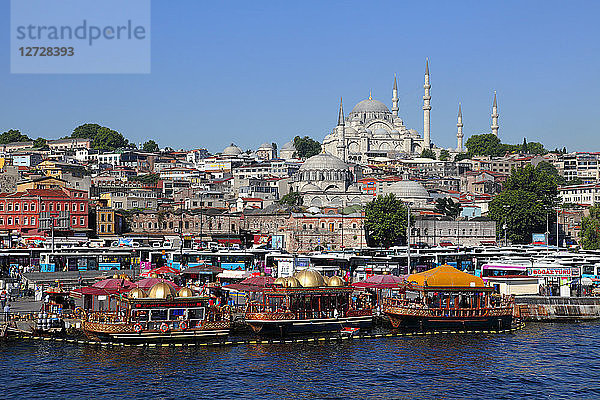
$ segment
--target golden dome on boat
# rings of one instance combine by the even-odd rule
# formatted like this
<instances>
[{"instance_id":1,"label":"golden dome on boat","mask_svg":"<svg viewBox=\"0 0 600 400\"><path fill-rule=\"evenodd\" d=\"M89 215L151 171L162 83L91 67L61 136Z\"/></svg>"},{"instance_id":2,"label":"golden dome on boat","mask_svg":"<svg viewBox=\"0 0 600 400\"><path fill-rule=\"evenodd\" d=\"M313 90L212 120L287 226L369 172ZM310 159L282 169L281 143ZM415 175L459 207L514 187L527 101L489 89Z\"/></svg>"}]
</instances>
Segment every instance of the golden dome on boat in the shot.
<instances>
[{"instance_id":1,"label":"golden dome on boat","mask_svg":"<svg viewBox=\"0 0 600 400\"><path fill-rule=\"evenodd\" d=\"M287 287L300 287L301 285L300 283L295 277L291 276L286 278L285 277L285 282L284 286Z\"/></svg>"},{"instance_id":2,"label":"golden dome on boat","mask_svg":"<svg viewBox=\"0 0 600 400\"><path fill-rule=\"evenodd\" d=\"M177 293L177 297L181 297L185 298L190 297L194 297L194 293L193 292L190 288L186 287L182 287Z\"/></svg>"},{"instance_id":3,"label":"golden dome on boat","mask_svg":"<svg viewBox=\"0 0 600 400\"><path fill-rule=\"evenodd\" d=\"M306 269L296 273L295 277L298 281L302 287L316 287L327 286L323 277L318 271L311 269Z\"/></svg>"},{"instance_id":4,"label":"golden dome on boat","mask_svg":"<svg viewBox=\"0 0 600 400\"><path fill-rule=\"evenodd\" d=\"M148 298L163 299L172 298L176 295L175 291L172 286L165 282L159 282L152 286L148 294Z\"/></svg>"},{"instance_id":5,"label":"golden dome on boat","mask_svg":"<svg viewBox=\"0 0 600 400\"><path fill-rule=\"evenodd\" d=\"M158 278L158 274L154 273L151 273L149 277L152 278Z\"/></svg>"},{"instance_id":6,"label":"golden dome on boat","mask_svg":"<svg viewBox=\"0 0 600 400\"><path fill-rule=\"evenodd\" d=\"M419 273L410 275L405 279L409 282L415 283L419 286L438 287L465 287L463 288L473 287L480 288L485 287L484 281L479 277L461 271L448 265L444 265Z\"/></svg>"},{"instance_id":7,"label":"golden dome on boat","mask_svg":"<svg viewBox=\"0 0 600 400\"><path fill-rule=\"evenodd\" d=\"M279 285L286 286L286 278L282 277L278 277L273 283L275 285Z\"/></svg>"},{"instance_id":8,"label":"golden dome on boat","mask_svg":"<svg viewBox=\"0 0 600 400\"><path fill-rule=\"evenodd\" d=\"M329 278L328 282L328 286L333 287L338 287L345 286L345 281L341 278L338 276L333 276Z\"/></svg>"},{"instance_id":9,"label":"golden dome on boat","mask_svg":"<svg viewBox=\"0 0 600 400\"><path fill-rule=\"evenodd\" d=\"M143 289L139 288L134 288L127 293L127 297L131 299L138 299L147 297L146 293Z\"/></svg>"},{"instance_id":10,"label":"golden dome on boat","mask_svg":"<svg viewBox=\"0 0 600 400\"><path fill-rule=\"evenodd\" d=\"M114 279L119 279L119 275L117 274L115 274L111 277Z\"/></svg>"},{"instance_id":11,"label":"golden dome on boat","mask_svg":"<svg viewBox=\"0 0 600 400\"><path fill-rule=\"evenodd\" d=\"M129 275L125 274L120 274L119 277L119 279L121 279L129 281L130 279Z\"/></svg>"}]
</instances>

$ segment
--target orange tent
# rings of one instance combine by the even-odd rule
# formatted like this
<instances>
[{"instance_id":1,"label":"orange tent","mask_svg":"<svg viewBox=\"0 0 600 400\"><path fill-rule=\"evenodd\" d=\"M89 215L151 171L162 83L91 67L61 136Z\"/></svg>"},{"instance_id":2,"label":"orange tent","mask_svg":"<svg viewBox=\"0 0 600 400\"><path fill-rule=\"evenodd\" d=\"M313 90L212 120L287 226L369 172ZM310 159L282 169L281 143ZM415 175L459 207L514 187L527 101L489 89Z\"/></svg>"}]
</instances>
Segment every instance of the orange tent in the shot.
<instances>
[{"instance_id":1,"label":"orange tent","mask_svg":"<svg viewBox=\"0 0 600 400\"><path fill-rule=\"evenodd\" d=\"M423 272L410 275L406 278L406 281L423 287L452 288L484 288L485 284L481 278L461 271L448 265L443 265Z\"/></svg>"}]
</instances>

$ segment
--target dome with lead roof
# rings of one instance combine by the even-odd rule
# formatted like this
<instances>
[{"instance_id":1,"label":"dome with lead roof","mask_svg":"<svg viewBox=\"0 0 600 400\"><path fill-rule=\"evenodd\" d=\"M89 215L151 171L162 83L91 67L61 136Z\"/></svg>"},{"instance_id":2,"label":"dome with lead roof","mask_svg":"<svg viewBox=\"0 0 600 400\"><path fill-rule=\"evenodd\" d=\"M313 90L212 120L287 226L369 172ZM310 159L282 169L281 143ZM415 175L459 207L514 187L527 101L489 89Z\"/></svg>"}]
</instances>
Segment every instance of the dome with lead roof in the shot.
<instances>
[{"instance_id":1,"label":"dome with lead roof","mask_svg":"<svg viewBox=\"0 0 600 400\"><path fill-rule=\"evenodd\" d=\"M231 145L226 147L223 151L223 155L234 156L236 156L242 154L243 152L240 148L233 143L231 143Z\"/></svg>"},{"instance_id":2,"label":"dome with lead roof","mask_svg":"<svg viewBox=\"0 0 600 400\"><path fill-rule=\"evenodd\" d=\"M335 170L348 170L348 165L343 161L339 158L332 155L328 153L321 153L309 158L308 158L300 168L299 171L316 170L328 170L326 171Z\"/></svg>"},{"instance_id":3,"label":"dome with lead roof","mask_svg":"<svg viewBox=\"0 0 600 400\"><path fill-rule=\"evenodd\" d=\"M370 98L359 102L352 110L352 113L373 112L379 112L390 113L389 109L383 102Z\"/></svg>"}]
</instances>

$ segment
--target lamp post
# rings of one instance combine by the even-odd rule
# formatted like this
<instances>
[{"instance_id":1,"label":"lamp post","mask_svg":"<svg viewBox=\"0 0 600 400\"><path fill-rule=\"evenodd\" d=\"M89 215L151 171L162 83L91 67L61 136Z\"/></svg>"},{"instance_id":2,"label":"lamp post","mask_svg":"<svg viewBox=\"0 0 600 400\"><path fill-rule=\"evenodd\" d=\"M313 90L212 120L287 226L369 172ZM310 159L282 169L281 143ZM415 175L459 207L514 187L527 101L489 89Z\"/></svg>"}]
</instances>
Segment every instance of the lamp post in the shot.
<instances>
[{"instance_id":1,"label":"lamp post","mask_svg":"<svg viewBox=\"0 0 600 400\"><path fill-rule=\"evenodd\" d=\"M558 206L556 212L557 212L556 225L556 242L557 254L559 251L560 246L559 235L559 215L560 209Z\"/></svg>"},{"instance_id":2,"label":"lamp post","mask_svg":"<svg viewBox=\"0 0 600 400\"><path fill-rule=\"evenodd\" d=\"M411 265L410 244L410 236L411 232L410 227L410 222L411 210L410 212L411 203L407 201L406 205L407 209L407 269L408 269L407 273L410 274L411 272L411 268L410 270Z\"/></svg>"}]
</instances>

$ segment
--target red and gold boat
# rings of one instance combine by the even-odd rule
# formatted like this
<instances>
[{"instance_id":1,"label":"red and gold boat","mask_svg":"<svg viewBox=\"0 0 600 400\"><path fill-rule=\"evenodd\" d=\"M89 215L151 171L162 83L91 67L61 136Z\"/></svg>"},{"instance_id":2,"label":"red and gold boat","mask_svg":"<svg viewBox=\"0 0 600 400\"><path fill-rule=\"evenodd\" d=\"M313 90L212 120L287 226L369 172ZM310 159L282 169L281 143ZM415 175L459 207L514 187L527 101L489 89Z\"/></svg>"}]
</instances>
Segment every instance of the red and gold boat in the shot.
<instances>
[{"instance_id":1,"label":"red and gold boat","mask_svg":"<svg viewBox=\"0 0 600 400\"><path fill-rule=\"evenodd\" d=\"M393 295L384 299L383 312L388 316L393 327L397 328L423 330L473 330L506 329L511 327L513 312L513 298L493 294L493 288L486 285L482 279L473 275L460 271L448 265L444 265L420 273L409 275L406 279L407 283L399 286L398 290L393 290Z\"/></svg>"}]
</instances>

